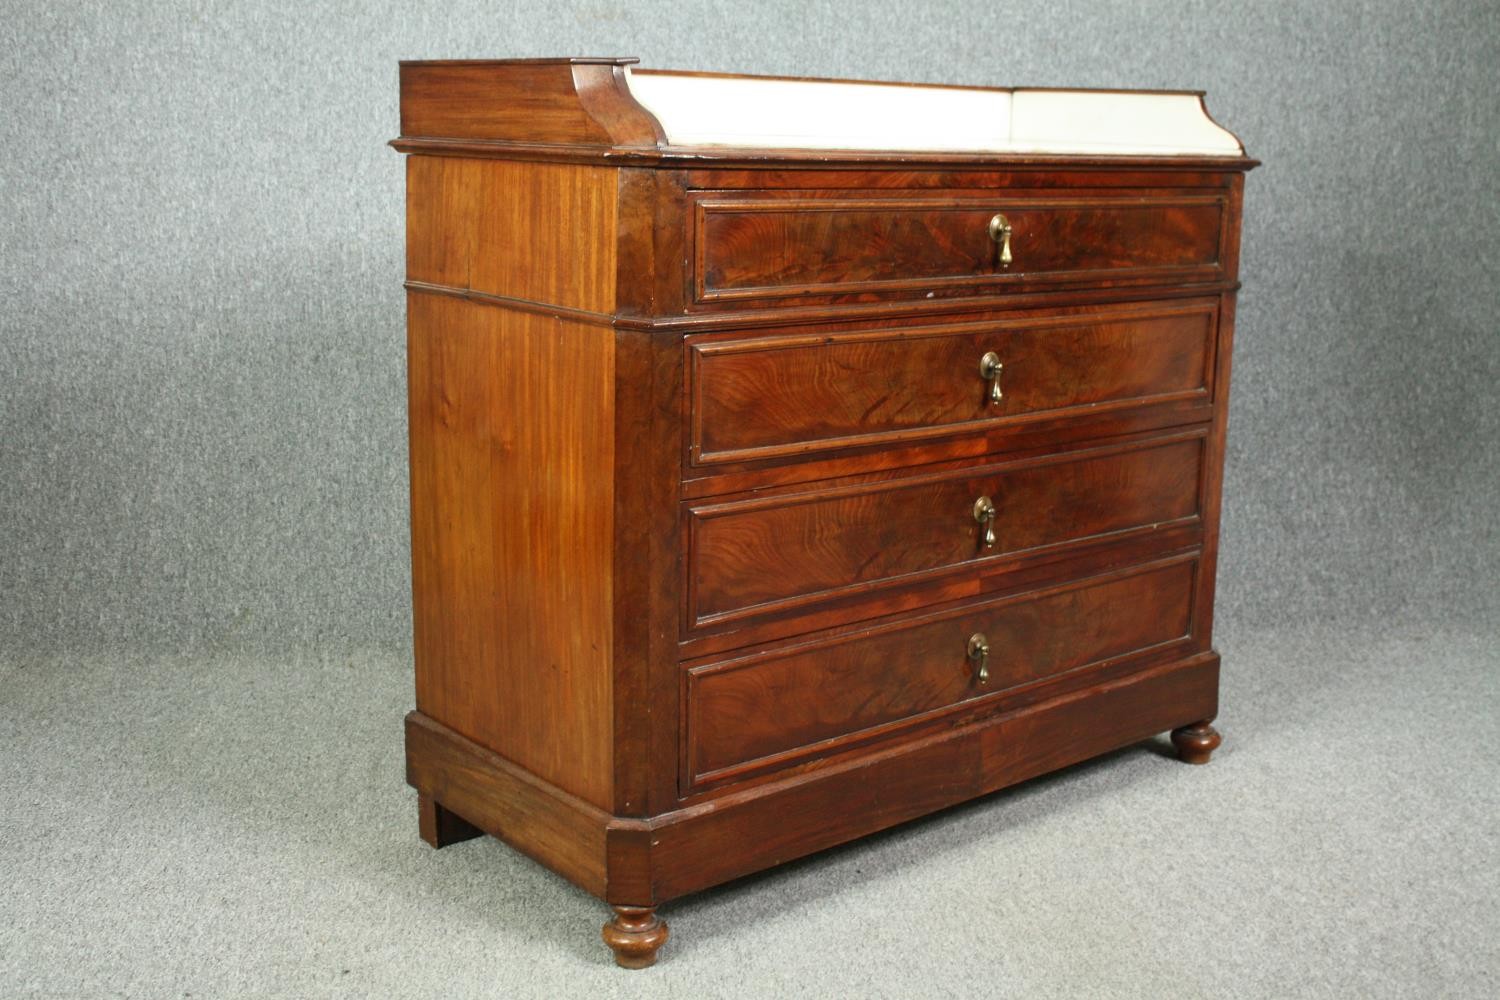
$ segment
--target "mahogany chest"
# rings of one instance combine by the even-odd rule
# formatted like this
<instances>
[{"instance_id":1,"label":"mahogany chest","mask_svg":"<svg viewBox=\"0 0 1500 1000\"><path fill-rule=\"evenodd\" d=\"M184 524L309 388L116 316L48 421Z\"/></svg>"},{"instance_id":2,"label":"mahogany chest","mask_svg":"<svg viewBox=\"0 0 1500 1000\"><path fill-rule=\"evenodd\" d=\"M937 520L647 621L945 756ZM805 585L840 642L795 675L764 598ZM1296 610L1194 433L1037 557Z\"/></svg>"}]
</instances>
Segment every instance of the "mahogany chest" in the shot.
<instances>
[{"instance_id":1,"label":"mahogany chest","mask_svg":"<svg viewBox=\"0 0 1500 1000\"><path fill-rule=\"evenodd\" d=\"M1182 759L1201 764L1215 748L1219 663L1210 641L1243 178L1254 163L1190 93L1004 90L632 71L627 59L403 63L399 150L407 155L407 304L416 710L406 718L408 779L418 792L421 836L436 847L488 832L612 905L603 936L622 966L650 965L667 935L659 904L1170 730Z\"/></svg>"}]
</instances>

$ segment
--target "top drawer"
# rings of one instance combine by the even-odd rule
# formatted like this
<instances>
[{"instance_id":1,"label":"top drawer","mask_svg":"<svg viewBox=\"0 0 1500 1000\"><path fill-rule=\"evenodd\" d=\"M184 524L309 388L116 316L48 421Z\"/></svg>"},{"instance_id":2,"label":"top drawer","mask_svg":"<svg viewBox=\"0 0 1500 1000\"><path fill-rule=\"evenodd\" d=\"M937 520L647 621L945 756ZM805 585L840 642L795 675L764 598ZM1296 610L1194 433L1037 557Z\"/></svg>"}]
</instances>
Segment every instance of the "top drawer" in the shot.
<instances>
[{"instance_id":1,"label":"top drawer","mask_svg":"<svg viewBox=\"0 0 1500 1000\"><path fill-rule=\"evenodd\" d=\"M807 197L805 192L702 192L694 200L695 300L701 303L783 297L880 293L915 294L940 290L994 292L1011 286L1130 285L1223 280L1221 258L1227 201L1222 194L1099 195L1032 198L1006 193L966 191L922 197Z\"/></svg>"}]
</instances>

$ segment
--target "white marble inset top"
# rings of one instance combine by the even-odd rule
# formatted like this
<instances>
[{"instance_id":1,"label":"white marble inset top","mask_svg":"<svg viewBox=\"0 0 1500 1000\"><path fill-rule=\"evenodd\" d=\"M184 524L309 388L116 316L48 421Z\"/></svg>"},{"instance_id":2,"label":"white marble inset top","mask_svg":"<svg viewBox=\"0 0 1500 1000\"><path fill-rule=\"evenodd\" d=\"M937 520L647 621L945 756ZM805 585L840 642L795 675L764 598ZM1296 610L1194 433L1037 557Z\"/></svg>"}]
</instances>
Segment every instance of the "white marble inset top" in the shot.
<instances>
[{"instance_id":1,"label":"white marble inset top","mask_svg":"<svg viewBox=\"0 0 1500 1000\"><path fill-rule=\"evenodd\" d=\"M1236 137L1209 118L1198 93L1185 92L995 89L694 74L626 69L632 95L658 119L671 145L807 149L1057 154L1243 156L1245 151Z\"/></svg>"}]
</instances>

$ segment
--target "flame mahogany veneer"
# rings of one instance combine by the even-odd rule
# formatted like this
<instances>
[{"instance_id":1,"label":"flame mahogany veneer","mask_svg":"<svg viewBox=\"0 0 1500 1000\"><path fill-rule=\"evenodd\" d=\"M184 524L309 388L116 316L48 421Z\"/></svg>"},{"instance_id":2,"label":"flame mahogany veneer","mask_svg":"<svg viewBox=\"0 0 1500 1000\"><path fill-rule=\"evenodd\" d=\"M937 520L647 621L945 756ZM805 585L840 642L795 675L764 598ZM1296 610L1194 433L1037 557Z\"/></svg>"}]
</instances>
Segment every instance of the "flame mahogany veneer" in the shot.
<instances>
[{"instance_id":1,"label":"flame mahogany veneer","mask_svg":"<svg viewBox=\"0 0 1500 1000\"><path fill-rule=\"evenodd\" d=\"M420 836L435 847L490 833L612 905L604 937L621 966L649 966L668 935L655 908L674 898L888 827L1169 730L1184 761L1204 763L1215 748L1219 662L1211 631L1243 175L1255 162L1239 154L1122 155L680 146L631 93L626 59L403 63L400 95L407 184L408 357L416 709L407 718L408 781L418 790Z\"/></svg>"}]
</instances>

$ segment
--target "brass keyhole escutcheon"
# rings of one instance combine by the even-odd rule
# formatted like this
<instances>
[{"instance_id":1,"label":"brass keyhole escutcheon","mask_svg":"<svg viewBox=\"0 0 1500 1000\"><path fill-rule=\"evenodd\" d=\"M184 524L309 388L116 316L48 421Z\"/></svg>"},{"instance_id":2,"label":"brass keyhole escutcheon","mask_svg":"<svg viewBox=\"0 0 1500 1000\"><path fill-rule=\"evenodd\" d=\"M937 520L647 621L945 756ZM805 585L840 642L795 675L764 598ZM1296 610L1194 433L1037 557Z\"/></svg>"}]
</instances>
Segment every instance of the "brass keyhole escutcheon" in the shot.
<instances>
[{"instance_id":1,"label":"brass keyhole escutcheon","mask_svg":"<svg viewBox=\"0 0 1500 1000\"><path fill-rule=\"evenodd\" d=\"M1003 394L1001 382L1004 366L997 353L990 351L982 356L979 367L980 376L989 382L988 399L989 404L999 404L1003 399Z\"/></svg>"},{"instance_id":2,"label":"brass keyhole escutcheon","mask_svg":"<svg viewBox=\"0 0 1500 1000\"><path fill-rule=\"evenodd\" d=\"M980 542L981 551L994 548L997 540L994 526L997 515L997 509L989 496L981 496L975 502L973 509L973 517L982 527Z\"/></svg>"},{"instance_id":3,"label":"brass keyhole escutcheon","mask_svg":"<svg viewBox=\"0 0 1500 1000\"><path fill-rule=\"evenodd\" d=\"M967 645L967 658L976 665L975 680L982 685L989 680L988 662L990 653L990 647L986 636L982 633L974 633L969 639Z\"/></svg>"},{"instance_id":4,"label":"brass keyhole escutcheon","mask_svg":"<svg viewBox=\"0 0 1500 1000\"><path fill-rule=\"evenodd\" d=\"M991 240L1000 246L999 257L999 263L1001 267L1008 267L1012 262L1011 243L1012 225L1004 214L996 213L988 223L987 231Z\"/></svg>"}]
</instances>

